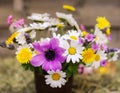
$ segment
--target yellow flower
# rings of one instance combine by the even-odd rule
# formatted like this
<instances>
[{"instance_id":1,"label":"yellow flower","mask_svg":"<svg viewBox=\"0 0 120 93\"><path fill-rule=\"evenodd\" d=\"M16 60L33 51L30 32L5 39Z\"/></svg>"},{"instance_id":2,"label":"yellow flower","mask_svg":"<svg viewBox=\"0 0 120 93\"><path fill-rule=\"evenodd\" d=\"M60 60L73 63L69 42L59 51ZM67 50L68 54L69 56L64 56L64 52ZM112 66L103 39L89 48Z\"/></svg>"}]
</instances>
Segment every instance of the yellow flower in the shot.
<instances>
[{"instance_id":1,"label":"yellow flower","mask_svg":"<svg viewBox=\"0 0 120 93\"><path fill-rule=\"evenodd\" d=\"M21 48L18 52L16 56L17 60L22 64L30 62L29 61L32 57L32 51L27 47L23 47L25 48Z\"/></svg>"},{"instance_id":2,"label":"yellow flower","mask_svg":"<svg viewBox=\"0 0 120 93\"><path fill-rule=\"evenodd\" d=\"M104 29L110 27L111 27L110 24L110 22L104 17L97 17L96 22L97 20L97 22L96 26L100 29Z\"/></svg>"},{"instance_id":3,"label":"yellow flower","mask_svg":"<svg viewBox=\"0 0 120 93\"><path fill-rule=\"evenodd\" d=\"M6 39L6 45L13 44L13 41L18 34L18 32L14 32L8 39L7 41Z\"/></svg>"},{"instance_id":4,"label":"yellow flower","mask_svg":"<svg viewBox=\"0 0 120 93\"><path fill-rule=\"evenodd\" d=\"M63 8L70 11L76 11L76 10L73 6L67 5L63 5Z\"/></svg>"},{"instance_id":5,"label":"yellow flower","mask_svg":"<svg viewBox=\"0 0 120 93\"><path fill-rule=\"evenodd\" d=\"M111 28L107 28L106 33L108 35L110 35L111 34L110 29Z\"/></svg>"},{"instance_id":6,"label":"yellow flower","mask_svg":"<svg viewBox=\"0 0 120 93\"><path fill-rule=\"evenodd\" d=\"M96 57L95 51L91 48L88 49L83 51L82 56L83 57L82 62L84 62L86 64L91 64L93 61L94 63L94 61Z\"/></svg>"}]
</instances>

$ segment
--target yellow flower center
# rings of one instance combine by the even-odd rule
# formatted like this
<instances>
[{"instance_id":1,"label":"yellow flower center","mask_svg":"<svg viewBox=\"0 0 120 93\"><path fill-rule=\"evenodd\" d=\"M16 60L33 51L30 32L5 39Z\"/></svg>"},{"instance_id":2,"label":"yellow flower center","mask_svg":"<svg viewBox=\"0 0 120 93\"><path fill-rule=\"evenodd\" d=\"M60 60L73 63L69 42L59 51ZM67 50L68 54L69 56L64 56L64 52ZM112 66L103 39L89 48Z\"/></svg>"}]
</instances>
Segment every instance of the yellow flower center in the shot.
<instances>
[{"instance_id":1,"label":"yellow flower center","mask_svg":"<svg viewBox=\"0 0 120 93\"><path fill-rule=\"evenodd\" d=\"M75 55L76 51L77 50L73 47L70 47L69 50L68 48L69 54L74 55Z\"/></svg>"},{"instance_id":2,"label":"yellow flower center","mask_svg":"<svg viewBox=\"0 0 120 93\"><path fill-rule=\"evenodd\" d=\"M93 49L89 48L89 49L83 51L82 56L83 57L82 61L87 64L92 64L90 63L94 62L96 55L97 54L95 54Z\"/></svg>"},{"instance_id":3,"label":"yellow flower center","mask_svg":"<svg viewBox=\"0 0 120 93\"><path fill-rule=\"evenodd\" d=\"M6 39L6 45L13 44L14 37L15 38L18 34L18 32L14 32L8 39L7 41Z\"/></svg>"},{"instance_id":4,"label":"yellow flower center","mask_svg":"<svg viewBox=\"0 0 120 93\"><path fill-rule=\"evenodd\" d=\"M82 36L86 36L87 34L87 32L86 31L82 31Z\"/></svg>"},{"instance_id":5,"label":"yellow flower center","mask_svg":"<svg viewBox=\"0 0 120 93\"><path fill-rule=\"evenodd\" d=\"M73 6L67 5L63 5L63 8L70 11L75 11L76 10Z\"/></svg>"},{"instance_id":6,"label":"yellow flower center","mask_svg":"<svg viewBox=\"0 0 120 93\"><path fill-rule=\"evenodd\" d=\"M96 54L95 60L98 61L100 60L100 55Z\"/></svg>"},{"instance_id":7,"label":"yellow flower center","mask_svg":"<svg viewBox=\"0 0 120 93\"><path fill-rule=\"evenodd\" d=\"M103 29L107 27L110 27L110 22L104 17L97 17L96 22L97 20L97 22L96 26L100 29Z\"/></svg>"},{"instance_id":8,"label":"yellow flower center","mask_svg":"<svg viewBox=\"0 0 120 93\"><path fill-rule=\"evenodd\" d=\"M32 52L29 48L25 47L27 48L21 48L23 49L19 50L16 56L17 60L22 64L30 62L29 61L32 57Z\"/></svg>"},{"instance_id":9,"label":"yellow flower center","mask_svg":"<svg viewBox=\"0 0 120 93\"><path fill-rule=\"evenodd\" d=\"M64 27L64 25L60 23L56 25L58 26L56 27L60 28Z\"/></svg>"},{"instance_id":10,"label":"yellow flower center","mask_svg":"<svg viewBox=\"0 0 120 93\"><path fill-rule=\"evenodd\" d=\"M75 36L70 36L71 39L75 40L79 39Z\"/></svg>"},{"instance_id":11,"label":"yellow flower center","mask_svg":"<svg viewBox=\"0 0 120 93\"><path fill-rule=\"evenodd\" d=\"M55 73L53 74L52 75L52 79L56 81L60 79L60 74L56 73Z\"/></svg>"}]
</instances>

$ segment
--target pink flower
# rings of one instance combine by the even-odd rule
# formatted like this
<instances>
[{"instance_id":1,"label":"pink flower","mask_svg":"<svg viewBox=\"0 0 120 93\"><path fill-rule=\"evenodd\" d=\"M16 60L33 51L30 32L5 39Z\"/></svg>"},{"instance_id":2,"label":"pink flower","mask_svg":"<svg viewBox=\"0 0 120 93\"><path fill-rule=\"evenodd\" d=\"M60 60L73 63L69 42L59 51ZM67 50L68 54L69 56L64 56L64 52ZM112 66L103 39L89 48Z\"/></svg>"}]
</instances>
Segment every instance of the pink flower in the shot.
<instances>
[{"instance_id":1,"label":"pink flower","mask_svg":"<svg viewBox=\"0 0 120 93\"><path fill-rule=\"evenodd\" d=\"M85 39L89 42L91 42L94 38L95 36L92 34L87 34L85 37Z\"/></svg>"},{"instance_id":2,"label":"pink flower","mask_svg":"<svg viewBox=\"0 0 120 93\"><path fill-rule=\"evenodd\" d=\"M13 16L11 15L9 15L7 19L7 24L10 25L12 24L13 20Z\"/></svg>"},{"instance_id":3,"label":"pink flower","mask_svg":"<svg viewBox=\"0 0 120 93\"><path fill-rule=\"evenodd\" d=\"M20 26L24 25L24 19L22 17L21 19L17 21L14 23L14 27L17 28L22 27Z\"/></svg>"},{"instance_id":4,"label":"pink flower","mask_svg":"<svg viewBox=\"0 0 120 93\"><path fill-rule=\"evenodd\" d=\"M98 44L94 44L93 42L92 47L92 49L96 51L99 49L99 45Z\"/></svg>"}]
</instances>

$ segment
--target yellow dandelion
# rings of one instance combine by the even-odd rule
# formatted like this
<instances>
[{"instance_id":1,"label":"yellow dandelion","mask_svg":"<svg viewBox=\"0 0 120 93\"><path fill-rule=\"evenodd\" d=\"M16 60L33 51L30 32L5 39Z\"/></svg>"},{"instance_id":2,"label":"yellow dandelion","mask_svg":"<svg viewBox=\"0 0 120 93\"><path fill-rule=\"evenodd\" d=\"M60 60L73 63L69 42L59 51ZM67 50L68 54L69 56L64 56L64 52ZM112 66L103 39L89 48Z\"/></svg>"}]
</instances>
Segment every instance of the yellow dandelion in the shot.
<instances>
[{"instance_id":1,"label":"yellow dandelion","mask_svg":"<svg viewBox=\"0 0 120 93\"><path fill-rule=\"evenodd\" d=\"M22 64L30 62L29 61L32 57L32 51L27 47L23 47L25 48L21 48L18 52L16 56L17 60Z\"/></svg>"},{"instance_id":2,"label":"yellow dandelion","mask_svg":"<svg viewBox=\"0 0 120 93\"><path fill-rule=\"evenodd\" d=\"M91 48L88 49L83 51L82 54L83 59L81 60L86 64L91 64L93 61L94 63L94 61L96 57L95 51Z\"/></svg>"},{"instance_id":3,"label":"yellow dandelion","mask_svg":"<svg viewBox=\"0 0 120 93\"><path fill-rule=\"evenodd\" d=\"M13 41L18 34L18 32L14 32L6 41L6 45L13 44Z\"/></svg>"},{"instance_id":4,"label":"yellow dandelion","mask_svg":"<svg viewBox=\"0 0 120 93\"><path fill-rule=\"evenodd\" d=\"M76 11L76 10L73 6L67 5L63 5L63 8L70 11Z\"/></svg>"},{"instance_id":5,"label":"yellow dandelion","mask_svg":"<svg viewBox=\"0 0 120 93\"><path fill-rule=\"evenodd\" d=\"M110 22L104 17L97 17L96 19L97 23L96 26L100 29L104 29L110 27L111 27L110 24Z\"/></svg>"}]
</instances>

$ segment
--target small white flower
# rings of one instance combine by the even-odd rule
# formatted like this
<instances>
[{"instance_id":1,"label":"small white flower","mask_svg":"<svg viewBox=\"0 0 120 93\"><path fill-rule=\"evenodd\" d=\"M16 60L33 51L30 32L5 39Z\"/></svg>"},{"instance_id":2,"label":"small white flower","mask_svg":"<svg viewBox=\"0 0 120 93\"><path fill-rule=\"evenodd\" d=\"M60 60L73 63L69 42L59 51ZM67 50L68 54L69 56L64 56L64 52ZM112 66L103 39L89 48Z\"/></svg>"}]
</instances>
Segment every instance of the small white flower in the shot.
<instances>
[{"instance_id":1,"label":"small white flower","mask_svg":"<svg viewBox=\"0 0 120 93\"><path fill-rule=\"evenodd\" d=\"M103 31L100 31L100 30L96 25L94 35L96 35L96 41L95 39L96 43L100 44L104 43L104 44L108 43L108 39L106 35L101 32Z\"/></svg>"},{"instance_id":2,"label":"small white flower","mask_svg":"<svg viewBox=\"0 0 120 93\"><path fill-rule=\"evenodd\" d=\"M108 62L114 61L118 61L117 60L119 56L120 50L119 50L115 52L114 53L113 57L108 60Z\"/></svg>"},{"instance_id":3,"label":"small white flower","mask_svg":"<svg viewBox=\"0 0 120 93\"><path fill-rule=\"evenodd\" d=\"M56 27L53 27L49 28L49 31L55 32L59 29Z\"/></svg>"},{"instance_id":4,"label":"small white flower","mask_svg":"<svg viewBox=\"0 0 120 93\"><path fill-rule=\"evenodd\" d=\"M17 43L22 45L26 44L25 32L23 31L20 32L19 31L17 36L16 37L16 41L19 42Z\"/></svg>"},{"instance_id":5,"label":"small white flower","mask_svg":"<svg viewBox=\"0 0 120 93\"><path fill-rule=\"evenodd\" d=\"M42 14L37 13L33 13L32 15L27 18L32 20L39 21L48 21L49 19L50 14L46 13Z\"/></svg>"},{"instance_id":6,"label":"small white flower","mask_svg":"<svg viewBox=\"0 0 120 93\"><path fill-rule=\"evenodd\" d=\"M80 30L78 25L74 18L73 18L72 14L68 14L62 13L57 12L56 15L58 17L66 20L71 26L75 26L76 28L80 33L81 35L81 30Z\"/></svg>"},{"instance_id":7,"label":"small white flower","mask_svg":"<svg viewBox=\"0 0 120 93\"><path fill-rule=\"evenodd\" d=\"M66 82L67 81L63 78L66 78L66 73L62 71L56 70L58 71L48 71L48 74L50 75L45 75L46 80L45 81L47 85L51 84L49 85L53 88L57 88L57 87L61 88L63 84L64 86Z\"/></svg>"},{"instance_id":8,"label":"small white flower","mask_svg":"<svg viewBox=\"0 0 120 93\"><path fill-rule=\"evenodd\" d=\"M69 29L68 34L63 35L63 38L66 39L73 40L79 42L79 38L80 34L78 31L74 30L70 30Z\"/></svg>"},{"instance_id":9,"label":"small white flower","mask_svg":"<svg viewBox=\"0 0 120 93\"><path fill-rule=\"evenodd\" d=\"M34 39L36 36L36 31L32 30L29 34L31 39Z\"/></svg>"},{"instance_id":10,"label":"small white flower","mask_svg":"<svg viewBox=\"0 0 120 93\"><path fill-rule=\"evenodd\" d=\"M81 55L84 48L85 47L81 47L83 46L78 43L79 42L71 41L70 44L66 41L65 43L65 39L63 45L63 46L66 50L64 54L66 56L67 56L66 62L69 63L71 61L74 63L81 61L78 59L82 59L82 55Z\"/></svg>"},{"instance_id":11,"label":"small white flower","mask_svg":"<svg viewBox=\"0 0 120 93\"><path fill-rule=\"evenodd\" d=\"M51 26L49 22L46 22L42 23L33 23L29 25L34 29L40 30L38 29L43 30L47 28L50 26Z\"/></svg>"},{"instance_id":12,"label":"small white flower","mask_svg":"<svg viewBox=\"0 0 120 93\"><path fill-rule=\"evenodd\" d=\"M32 27L25 26L24 28L21 28L16 31L20 32L27 32L32 30Z\"/></svg>"},{"instance_id":13,"label":"small white flower","mask_svg":"<svg viewBox=\"0 0 120 93\"><path fill-rule=\"evenodd\" d=\"M100 50L98 50L96 54L96 56L95 60L92 65L92 67L96 68L100 67L100 61L102 61L107 59L107 55L104 51Z\"/></svg>"}]
</instances>

